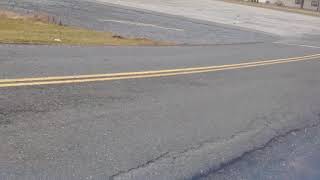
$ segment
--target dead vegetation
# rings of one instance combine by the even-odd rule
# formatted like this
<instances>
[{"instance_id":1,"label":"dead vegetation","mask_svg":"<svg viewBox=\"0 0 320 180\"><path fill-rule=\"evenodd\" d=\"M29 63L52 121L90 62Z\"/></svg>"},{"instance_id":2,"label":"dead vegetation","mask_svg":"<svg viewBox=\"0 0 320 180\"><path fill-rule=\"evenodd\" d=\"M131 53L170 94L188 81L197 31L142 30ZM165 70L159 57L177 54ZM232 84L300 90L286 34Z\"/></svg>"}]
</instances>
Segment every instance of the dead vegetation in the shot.
<instances>
[{"instance_id":1,"label":"dead vegetation","mask_svg":"<svg viewBox=\"0 0 320 180\"><path fill-rule=\"evenodd\" d=\"M27 13L21 14L5 10L0 10L0 43L27 44L56 44L79 45L146 45L150 46L157 45L173 45L170 43L160 42L142 38L131 38L125 37L118 35L113 34L109 32L103 32L87 29L76 27L67 26L63 24L61 20L53 16L48 15L43 13Z\"/></svg>"},{"instance_id":2,"label":"dead vegetation","mask_svg":"<svg viewBox=\"0 0 320 180\"><path fill-rule=\"evenodd\" d=\"M28 20L41 22L46 23L56 24L59 25L63 25L62 21L54 16L51 16L44 13L39 13L29 12L23 13L23 14L10 11L6 10L0 10L0 18L18 19L23 20Z\"/></svg>"}]
</instances>

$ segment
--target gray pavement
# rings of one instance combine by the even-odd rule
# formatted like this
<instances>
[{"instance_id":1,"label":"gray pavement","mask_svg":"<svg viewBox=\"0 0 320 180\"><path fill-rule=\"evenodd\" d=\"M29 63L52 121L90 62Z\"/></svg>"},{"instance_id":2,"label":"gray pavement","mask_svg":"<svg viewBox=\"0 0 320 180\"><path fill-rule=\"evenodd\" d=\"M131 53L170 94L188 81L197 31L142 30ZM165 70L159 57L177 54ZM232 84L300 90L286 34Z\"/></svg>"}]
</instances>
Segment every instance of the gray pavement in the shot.
<instances>
[{"instance_id":1,"label":"gray pavement","mask_svg":"<svg viewBox=\"0 0 320 180\"><path fill-rule=\"evenodd\" d=\"M106 2L120 5L143 9L175 15L217 23L232 25L239 28L246 28L280 36L283 37L289 37L293 38L298 37L302 37L308 35L320 35L320 19L317 17L308 16L299 14L280 11L231 3L219 0L199 0L195 1L187 0L156 0L152 1L148 0L96 0L102 2Z\"/></svg>"},{"instance_id":2,"label":"gray pavement","mask_svg":"<svg viewBox=\"0 0 320 180\"><path fill-rule=\"evenodd\" d=\"M320 126L316 126L297 130L299 131L293 131L281 137L276 138L269 142L265 147L246 154L220 169L203 176L194 178L194 179L209 180L241 180L245 179L248 180L282 180L286 179L295 180L318 180L320 177L319 166L320 168L320 156L319 152L320 148Z\"/></svg>"},{"instance_id":3,"label":"gray pavement","mask_svg":"<svg viewBox=\"0 0 320 180\"><path fill-rule=\"evenodd\" d=\"M161 47L79 47L57 46L31 46L1 45L1 59L0 74L2 79L7 78L36 77L89 74L126 72L156 70L218 65L240 63L258 60L263 60L292 57L312 54L318 52L318 49L295 46L289 46L281 44L264 43L252 44L227 45L211 46L201 46L181 47L177 46Z\"/></svg>"},{"instance_id":4,"label":"gray pavement","mask_svg":"<svg viewBox=\"0 0 320 180\"><path fill-rule=\"evenodd\" d=\"M46 12L57 17L65 24L84 27L104 31L110 31L124 36L149 38L158 40L171 41L180 44L225 44L251 42L256 42L271 41L277 39L277 36L269 35L259 32L255 32L251 30L235 28L236 27L206 21L196 20L179 16L153 12L146 10L121 6L106 3L102 4L92 0L43 0L39 1L31 0L2 0L0 3L0 8L9 8L18 11L27 12L25 11Z\"/></svg>"},{"instance_id":5,"label":"gray pavement","mask_svg":"<svg viewBox=\"0 0 320 180\"><path fill-rule=\"evenodd\" d=\"M289 144L295 140L290 135L282 136L296 129L297 143L303 141L305 129L317 128L319 123L320 102L319 60L296 62L243 69L165 77L84 83L0 88L0 179L155 179L196 179L201 178L214 179L234 177L232 171L235 167L246 179L255 174L245 174L252 166L239 167L251 159L255 160L261 157L256 150L268 153L268 148L276 140L283 138ZM309 55L319 53L318 36L281 40L281 44L271 42L280 39L257 32L224 25L137 9L84 1L23 0L15 5L15 9L22 11L30 10L43 11L63 17L68 24L118 32L125 35L143 36L199 45L159 47L92 47L0 45L0 79L92 74L141 71L221 65ZM139 20L144 26L100 20L105 19L126 21ZM317 133L313 130L315 137L308 149L315 150ZM284 144L276 144L274 150L284 152ZM1 1L0 6L8 8L8 2ZM274 161L270 160L265 163L266 167ZM316 47L300 46L305 44ZM271 157L264 155L265 160ZM256 166L263 164L259 161ZM183 33L177 29L183 29Z\"/></svg>"},{"instance_id":6,"label":"gray pavement","mask_svg":"<svg viewBox=\"0 0 320 180\"><path fill-rule=\"evenodd\" d=\"M220 165L244 152L259 146L275 136L286 132L294 128L300 128L318 123L319 102L319 61L310 61L239 70L171 77L76 84L7 88L0 88L1 129L0 173L3 178L8 177L13 179L58 178L65 179L108 178L114 175L118 178L157 179L189 178L198 172L205 172L211 168ZM265 43L267 44L232 45L208 47L164 47L160 48L142 47L125 47L121 48L109 47L86 48L80 47L16 46L14 51L8 51L12 46L1 46L1 78L25 77L49 76L61 74L79 74L156 69L227 64L258 60L304 55L318 53L317 49L290 46ZM186 157L205 157L206 161L197 158L191 160ZM219 153L209 149L219 147ZM166 163L178 159L175 163ZM165 166L172 170L167 172ZM226 48L231 51L221 51Z\"/></svg>"}]
</instances>

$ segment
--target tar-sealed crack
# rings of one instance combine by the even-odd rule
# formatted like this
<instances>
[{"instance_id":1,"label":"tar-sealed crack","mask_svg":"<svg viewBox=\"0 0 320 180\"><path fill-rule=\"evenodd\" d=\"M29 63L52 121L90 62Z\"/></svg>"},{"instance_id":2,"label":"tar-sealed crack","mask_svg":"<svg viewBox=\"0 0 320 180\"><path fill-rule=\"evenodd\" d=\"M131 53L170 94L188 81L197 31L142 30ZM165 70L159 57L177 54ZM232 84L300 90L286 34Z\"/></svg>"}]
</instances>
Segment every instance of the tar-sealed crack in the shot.
<instances>
[{"instance_id":1,"label":"tar-sealed crack","mask_svg":"<svg viewBox=\"0 0 320 180\"><path fill-rule=\"evenodd\" d=\"M244 157L249 155L257 151L262 150L269 146L275 141L280 138L286 137L287 136L292 133L296 133L301 131L305 131L307 129L313 128L320 127L320 113L319 116L319 120L317 123L307 126L299 128L293 129L284 133L274 137L267 142L268 143L263 144L260 146L245 152L242 155L231 160L221 164L219 167L220 168L214 168L210 170L205 173L200 173L195 175L191 178L189 178L193 180L200 179L201 177L205 177L209 175L210 174L218 172L223 169L233 164L238 161L240 161Z\"/></svg>"},{"instance_id":2,"label":"tar-sealed crack","mask_svg":"<svg viewBox=\"0 0 320 180\"><path fill-rule=\"evenodd\" d=\"M200 152L202 148L207 148L204 146L209 146L221 143L219 142L215 142L205 141L198 145L189 148L179 152L167 152L159 156L158 157L138 166L125 171L121 171L111 176L111 179L131 179L130 177L134 177L133 179L138 179L142 177L145 179L153 178L151 179L158 179L160 178L144 177L145 173L150 169L156 169L154 168L149 168L150 166L154 166L161 161L165 163L171 164L172 166L176 165L174 161L181 161L181 159L192 159L193 154L191 153L198 151ZM320 113L317 115L318 119L313 124L305 126L298 128L292 129L283 133L279 134L279 132L275 132L276 135L264 143L260 145L254 145L250 146L251 148L243 152L238 154L238 156L231 156L231 158L220 158L221 162L212 166L205 170L200 170L195 173L193 173L189 176L183 175L176 179L198 179L202 177L205 177L210 174L215 173L228 166L240 160L245 156L254 152L265 148L275 141L280 138L285 137L291 133L295 133L303 130L311 128L320 127ZM239 132L231 136L231 138L223 140L222 144L227 143L237 138L241 138L241 136L246 136L246 132ZM267 129L272 131L277 131L272 128L269 122L265 124L263 129L267 128ZM154 173L162 176L161 172L169 173L168 169L158 173ZM208 156L215 154L217 152L206 152ZM163 179L169 179L168 177ZM153 172L148 172L151 174Z\"/></svg>"},{"instance_id":3,"label":"tar-sealed crack","mask_svg":"<svg viewBox=\"0 0 320 180\"><path fill-rule=\"evenodd\" d=\"M150 164L154 163L160 159L164 158L165 157L170 153L168 152L166 152L162 154L157 157L146 162L136 167L128 169L129 170L124 171L120 171L117 173L111 176L110 177L111 180L112 180L116 177L122 174L125 174L140 168L143 168L149 165Z\"/></svg>"}]
</instances>

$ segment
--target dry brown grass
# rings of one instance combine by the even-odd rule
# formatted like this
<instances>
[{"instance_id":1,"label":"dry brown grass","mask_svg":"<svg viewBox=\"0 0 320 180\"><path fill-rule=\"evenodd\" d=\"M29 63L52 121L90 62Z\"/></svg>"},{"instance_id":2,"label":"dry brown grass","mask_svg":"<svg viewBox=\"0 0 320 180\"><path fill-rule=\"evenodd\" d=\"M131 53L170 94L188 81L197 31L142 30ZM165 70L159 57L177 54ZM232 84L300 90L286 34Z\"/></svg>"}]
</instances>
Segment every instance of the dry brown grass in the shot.
<instances>
[{"instance_id":1,"label":"dry brown grass","mask_svg":"<svg viewBox=\"0 0 320 180\"><path fill-rule=\"evenodd\" d=\"M100 32L92 30L74 27L64 26L53 17L51 17L45 14L20 14L8 11L0 10L0 43L34 44L56 44L79 45L172 45L172 43L168 43L155 41L147 39L139 38L128 38L120 36L107 32Z\"/></svg>"},{"instance_id":2,"label":"dry brown grass","mask_svg":"<svg viewBox=\"0 0 320 180\"><path fill-rule=\"evenodd\" d=\"M44 13L29 13L21 14L10 11L4 10L0 10L0 18L18 19L23 20L28 20L37 21L45 23L52 23L56 24L58 23L55 17L54 16L50 16Z\"/></svg>"}]
</instances>

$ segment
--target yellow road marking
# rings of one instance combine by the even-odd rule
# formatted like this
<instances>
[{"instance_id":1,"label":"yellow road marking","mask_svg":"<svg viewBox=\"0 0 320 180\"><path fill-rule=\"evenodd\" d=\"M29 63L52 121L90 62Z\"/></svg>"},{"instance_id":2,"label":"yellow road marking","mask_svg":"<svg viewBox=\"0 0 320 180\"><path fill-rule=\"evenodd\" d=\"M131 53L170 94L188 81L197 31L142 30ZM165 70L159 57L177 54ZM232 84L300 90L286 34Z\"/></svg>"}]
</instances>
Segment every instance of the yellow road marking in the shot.
<instances>
[{"instance_id":1,"label":"yellow road marking","mask_svg":"<svg viewBox=\"0 0 320 180\"><path fill-rule=\"evenodd\" d=\"M113 80L132 79L145 78L156 77L173 76L186 74L190 74L210 72L221 71L226 70L248 68L253 67L270 65L275 64L280 64L292 62L311 60L315 60L320 58L320 54L315 54L313 55L305 56L289 58L281 59L252 62L235 64L216 66L211 66L191 68L187 68L164 70L155 71L133 72L123 73L103 74L89 75L67 76L46 77L38 78L32 78L12 79L8 79L0 80L0 87L7 87L26 86L43 85L56 84L79 83L87 82L108 81Z\"/></svg>"},{"instance_id":2,"label":"yellow road marking","mask_svg":"<svg viewBox=\"0 0 320 180\"><path fill-rule=\"evenodd\" d=\"M299 59L303 59L311 57L320 57L320 54L313 54L315 55L310 55L306 56L289 58L272 60L258 61L254 62L242 63L226 65L214 66L210 66L191 68L172 69L166 70L147 71L139 72L131 72L121 73L103 74L85 75L65 76L44 77L36 78L31 78L11 79L5 79L1 80L0 78L0 83L9 83L18 82L37 81L58 80L79 79L91 78L112 77L122 76L141 75L153 74L164 73L172 73L186 71L204 70L218 68L230 67L246 65L261 64L281 61L286 62L284 61Z\"/></svg>"}]
</instances>

